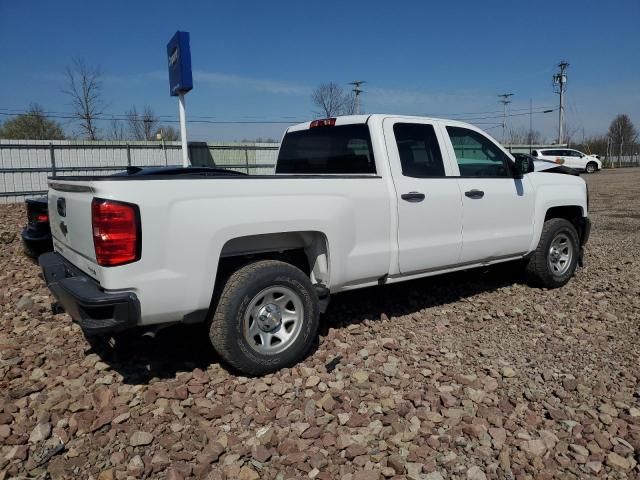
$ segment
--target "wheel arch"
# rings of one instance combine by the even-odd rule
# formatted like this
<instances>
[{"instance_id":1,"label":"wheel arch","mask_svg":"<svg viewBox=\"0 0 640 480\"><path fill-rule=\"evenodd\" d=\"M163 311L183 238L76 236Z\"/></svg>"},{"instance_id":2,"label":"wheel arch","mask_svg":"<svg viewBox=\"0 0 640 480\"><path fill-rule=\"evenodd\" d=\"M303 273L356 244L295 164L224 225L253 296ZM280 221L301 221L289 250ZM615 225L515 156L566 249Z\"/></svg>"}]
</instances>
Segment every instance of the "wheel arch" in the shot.
<instances>
[{"instance_id":1,"label":"wheel arch","mask_svg":"<svg viewBox=\"0 0 640 480\"><path fill-rule=\"evenodd\" d=\"M324 233L317 231L294 231L242 236L231 239L226 242L221 250L219 266L228 263L240 262L245 263L258 259L277 259L294 265L310 276L312 283L320 283L329 287L330 276L329 245L327 237Z\"/></svg>"},{"instance_id":2,"label":"wheel arch","mask_svg":"<svg viewBox=\"0 0 640 480\"><path fill-rule=\"evenodd\" d=\"M544 222L553 218L562 218L568 220L575 228L580 239L582 239L584 235L584 224L583 220L584 216L584 211L581 205L565 205L559 206L549 207L545 213Z\"/></svg>"},{"instance_id":3,"label":"wheel arch","mask_svg":"<svg viewBox=\"0 0 640 480\"><path fill-rule=\"evenodd\" d=\"M329 243L327 236L321 231L292 231L240 236L226 241L221 250L215 273L215 280L209 309L210 313L215 309L219 294L229 277L238 269L248 264L261 260L279 260L297 267L309 277L312 284L319 284L328 289L330 285L330 266Z\"/></svg>"}]
</instances>

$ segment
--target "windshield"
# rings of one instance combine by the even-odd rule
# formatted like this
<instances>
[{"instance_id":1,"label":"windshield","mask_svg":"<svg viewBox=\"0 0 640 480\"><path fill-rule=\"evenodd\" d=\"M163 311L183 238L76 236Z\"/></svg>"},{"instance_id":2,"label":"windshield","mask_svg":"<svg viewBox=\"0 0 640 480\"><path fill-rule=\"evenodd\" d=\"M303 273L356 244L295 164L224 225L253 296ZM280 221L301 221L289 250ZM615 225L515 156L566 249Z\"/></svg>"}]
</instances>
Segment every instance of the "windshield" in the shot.
<instances>
[{"instance_id":1,"label":"windshield","mask_svg":"<svg viewBox=\"0 0 640 480\"><path fill-rule=\"evenodd\" d=\"M281 174L375 174L376 170L368 125L362 124L354 124L331 127L320 127L287 133L283 140L277 162L276 173Z\"/></svg>"}]
</instances>

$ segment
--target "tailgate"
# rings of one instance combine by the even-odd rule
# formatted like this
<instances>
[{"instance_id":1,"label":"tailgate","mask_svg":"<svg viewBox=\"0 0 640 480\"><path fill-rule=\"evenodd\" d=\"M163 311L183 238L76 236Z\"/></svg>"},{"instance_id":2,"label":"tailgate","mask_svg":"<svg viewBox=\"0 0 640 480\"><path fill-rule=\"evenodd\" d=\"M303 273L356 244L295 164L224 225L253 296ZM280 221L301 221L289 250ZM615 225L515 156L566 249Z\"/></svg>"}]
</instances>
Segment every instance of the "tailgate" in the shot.
<instances>
[{"instance_id":1,"label":"tailgate","mask_svg":"<svg viewBox=\"0 0 640 480\"><path fill-rule=\"evenodd\" d=\"M48 202L50 225L55 250L77 266L83 268L88 259L95 263L95 254L92 233L92 217L91 208L94 195L90 182L70 180L65 181L49 180Z\"/></svg>"}]
</instances>

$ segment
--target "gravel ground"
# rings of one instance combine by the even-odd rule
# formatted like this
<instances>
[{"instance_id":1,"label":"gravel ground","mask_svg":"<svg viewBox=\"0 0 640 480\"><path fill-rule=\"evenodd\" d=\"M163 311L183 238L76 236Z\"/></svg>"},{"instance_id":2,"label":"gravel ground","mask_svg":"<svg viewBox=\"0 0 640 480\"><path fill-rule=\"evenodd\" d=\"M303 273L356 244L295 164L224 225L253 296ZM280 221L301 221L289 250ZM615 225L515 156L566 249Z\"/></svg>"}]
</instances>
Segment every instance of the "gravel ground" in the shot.
<instances>
[{"instance_id":1,"label":"gravel ground","mask_svg":"<svg viewBox=\"0 0 640 480\"><path fill-rule=\"evenodd\" d=\"M246 378L221 367L200 329L179 327L164 330L154 339L136 338L127 345L93 348L65 314L50 314L51 299L35 264L22 255L18 233L25 219L22 206L0 206L0 480L13 477L118 479L129 478L285 479L300 478L360 480L391 478L421 479L640 478L640 240L640 170L625 169L588 176L594 226L584 269L564 288L553 291L528 288L510 267L468 272L335 296L325 318L318 349L300 365L262 378Z\"/></svg>"}]
</instances>

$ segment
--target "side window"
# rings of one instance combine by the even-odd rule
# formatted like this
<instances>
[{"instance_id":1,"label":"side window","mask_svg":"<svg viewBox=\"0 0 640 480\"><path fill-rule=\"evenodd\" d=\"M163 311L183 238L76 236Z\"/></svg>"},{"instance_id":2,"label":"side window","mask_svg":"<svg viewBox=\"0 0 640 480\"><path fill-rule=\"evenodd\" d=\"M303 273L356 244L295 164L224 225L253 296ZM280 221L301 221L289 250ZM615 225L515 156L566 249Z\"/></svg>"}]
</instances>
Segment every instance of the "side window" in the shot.
<instances>
[{"instance_id":1,"label":"side window","mask_svg":"<svg viewBox=\"0 0 640 480\"><path fill-rule=\"evenodd\" d=\"M569 155L573 157L581 158L582 156L583 155L579 152L574 150L569 150Z\"/></svg>"},{"instance_id":2,"label":"side window","mask_svg":"<svg viewBox=\"0 0 640 480\"><path fill-rule=\"evenodd\" d=\"M402 172L403 176L418 178L441 177L445 176L444 167L441 153L433 125L404 123L396 123L393 128L396 141L400 157Z\"/></svg>"},{"instance_id":3,"label":"side window","mask_svg":"<svg viewBox=\"0 0 640 480\"><path fill-rule=\"evenodd\" d=\"M464 128L448 126L446 128L450 138L455 153L461 176L470 177L511 177L510 172L508 168L509 160L501 149L485 136L475 131Z\"/></svg>"}]
</instances>

